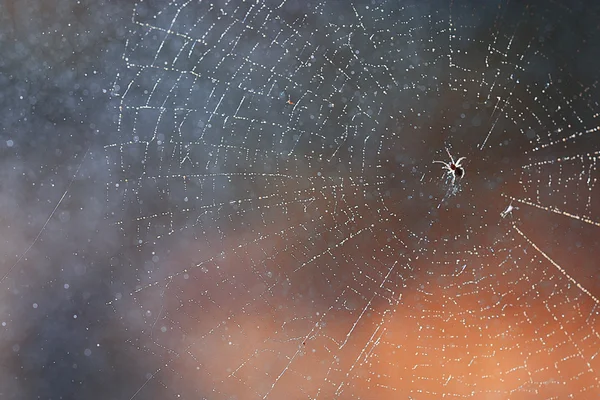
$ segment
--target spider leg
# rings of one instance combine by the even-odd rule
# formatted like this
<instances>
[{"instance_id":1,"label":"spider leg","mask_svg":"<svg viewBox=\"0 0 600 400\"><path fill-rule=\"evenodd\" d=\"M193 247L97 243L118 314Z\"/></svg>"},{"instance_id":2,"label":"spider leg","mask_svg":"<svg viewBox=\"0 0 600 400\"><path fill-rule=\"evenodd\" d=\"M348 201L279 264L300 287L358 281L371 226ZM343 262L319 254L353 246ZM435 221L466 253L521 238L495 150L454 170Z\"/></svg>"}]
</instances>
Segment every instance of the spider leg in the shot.
<instances>
[{"instance_id":1,"label":"spider leg","mask_svg":"<svg viewBox=\"0 0 600 400\"><path fill-rule=\"evenodd\" d=\"M446 146L445 150L446 148L447 153L450 158L450 159L453 164L457 164L454 161L454 160L448 148Z\"/></svg>"},{"instance_id":2,"label":"spider leg","mask_svg":"<svg viewBox=\"0 0 600 400\"><path fill-rule=\"evenodd\" d=\"M443 169L449 172L449 173L453 173L453 171L450 165L450 164L447 163L442 161L434 161L434 163L439 163L443 164Z\"/></svg>"},{"instance_id":3,"label":"spider leg","mask_svg":"<svg viewBox=\"0 0 600 400\"><path fill-rule=\"evenodd\" d=\"M433 163L440 163L449 168L449 164L443 161L441 161L435 160L437 161L433 161Z\"/></svg>"},{"instance_id":4,"label":"spider leg","mask_svg":"<svg viewBox=\"0 0 600 400\"><path fill-rule=\"evenodd\" d=\"M462 157L460 158L456 161L455 165L459 167L461 166L461 162L466 159L466 157Z\"/></svg>"}]
</instances>

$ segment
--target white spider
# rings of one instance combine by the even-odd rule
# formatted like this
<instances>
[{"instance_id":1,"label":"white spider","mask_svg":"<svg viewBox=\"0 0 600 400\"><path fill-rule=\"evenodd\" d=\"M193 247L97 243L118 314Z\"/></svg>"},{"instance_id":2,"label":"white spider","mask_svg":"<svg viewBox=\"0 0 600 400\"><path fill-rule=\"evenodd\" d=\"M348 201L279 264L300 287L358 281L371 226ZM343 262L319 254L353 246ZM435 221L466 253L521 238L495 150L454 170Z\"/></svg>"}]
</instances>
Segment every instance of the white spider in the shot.
<instances>
[{"instance_id":1,"label":"white spider","mask_svg":"<svg viewBox=\"0 0 600 400\"><path fill-rule=\"evenodd\" d=\"M512 211L514 210L518 210L519 208L512 205L512 200L505 210L500 213L502 214L500 214L502 218L506 218L510 214L512 218Z\"/></svg>"},{"instance_id":2,"label":"white spider","mask_svg":"<svg viewBox=\"0 0 600 400\"><path fill-rule=\"evenodd\" d=\"M460 180L465 174L465 169L461 166L462 161L466 159L466 157L461 157L455 162L453 157L447 147L446 150L450 159L450 163L442 161L432 161L435 163L440 163L444 165L443 169L453 178L451 184L453 187L457 179Z\"/></svg>"}]
</instances>

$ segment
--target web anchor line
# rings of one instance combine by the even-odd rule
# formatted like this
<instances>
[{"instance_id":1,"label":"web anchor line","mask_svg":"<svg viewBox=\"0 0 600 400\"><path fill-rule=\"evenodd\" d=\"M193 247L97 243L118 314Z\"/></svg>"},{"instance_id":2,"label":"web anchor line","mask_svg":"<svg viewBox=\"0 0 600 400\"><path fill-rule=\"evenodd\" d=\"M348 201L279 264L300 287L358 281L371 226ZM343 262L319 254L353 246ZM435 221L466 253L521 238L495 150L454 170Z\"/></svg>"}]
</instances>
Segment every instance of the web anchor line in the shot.
<instances>
[{"instance_id":1,"label":"web anchor line","mask_svg":"<svg viewBox=\"0 0 600 400\"><path fill-rule=\"evenodd\" d=\"M65 190L53 209L45 222L41 228L37 235L29 246L21 255L17 260L0 279L0 283L2 283L25 257L37 242L41 236L49 222L53 217L59 207L69 191L74 181L77 176L90 148L87 148L75 172L69 182Z\"/></svg>"},{"instance_id":2,"label":"web anchor line","mask_svg":"<svg viewBox=\"0 0 600 400\"><path fill-rule=\"evenodd\" d=\"M522 199L515 198L510 196L503 195L501 196L508 198L512 201L514 201L546 211L565 216L598 227L600 227L600 222L591 219L584 216L581 216L564 211L554 207L545 206Z\"/></svg>"},{"instance_id":3,"label":"web anchor line","mask_svg":"<svg viewBox=\"0 0 600 400\"><path fill-rule=\"evenodd\" d=\"M578 287L581 291L587 295L593 300L596 305L600 304L600 300L596 297L567 273L567 271L563 268L551 258L542 250L530 239L516 226L512 224L512 228L518 232L526 241L555 267L572 283Z\"/></svg>"}]
</instances>

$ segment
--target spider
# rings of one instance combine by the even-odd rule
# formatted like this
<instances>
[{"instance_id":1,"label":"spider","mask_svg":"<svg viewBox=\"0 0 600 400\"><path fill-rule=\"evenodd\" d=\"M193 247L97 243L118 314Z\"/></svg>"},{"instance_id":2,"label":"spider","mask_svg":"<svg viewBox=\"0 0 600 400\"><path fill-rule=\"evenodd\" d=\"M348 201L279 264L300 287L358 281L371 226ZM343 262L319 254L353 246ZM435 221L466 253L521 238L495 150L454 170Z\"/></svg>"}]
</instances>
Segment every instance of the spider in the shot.
<instances>
[{"instance_id":1,"label":"spider","mask_svg":"<svg viewBox=\"0 0 600 400\"><path fill-rule=\"evenodd\" d=\"M510 214L512 218L512 214L513 210L518 210L519 208L520 207L512 206L512 200L505 210L500 213L502 214L500 214L502 218L506 218Z\"/></svg>"},{"instance_id":2,"label":"spider","mask_svg":"<svg viewBox=\"0 0 600 400\"><path fill-rule=\"evenodd\" d=\"M461 162L467 158L465 157L461 157L455 162L453 157L447 147L446 149L447 154L450 158L450 163L442 161L434 161L434 163L440 163L444 165L443 168L452 178L451 186L453 186L458 178L458 181L464 177L465 173L464 167L462 167Z\"/></svg>"}]
</instances>

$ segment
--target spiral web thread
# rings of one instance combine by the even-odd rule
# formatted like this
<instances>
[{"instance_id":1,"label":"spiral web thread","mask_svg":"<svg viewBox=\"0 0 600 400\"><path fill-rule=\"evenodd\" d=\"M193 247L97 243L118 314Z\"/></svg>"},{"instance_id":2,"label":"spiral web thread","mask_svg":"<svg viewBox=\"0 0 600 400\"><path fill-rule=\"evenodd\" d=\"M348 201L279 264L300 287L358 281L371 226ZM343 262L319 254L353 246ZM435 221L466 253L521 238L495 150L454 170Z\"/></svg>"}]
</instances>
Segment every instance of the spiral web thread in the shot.
<instances>
[{"instance_id":1,"label":"spiral web thread","mask_svg":"<svg viewBox=\"0 0 600 400\"><path fill-rule=\"evenodd\" d=\"M547 21L561 27L575 17L575 5L556 20L550 5L521 7L502 1L479 4L451 0L430 5L380 1L371 3L210 1L136 3L121 71L112 90L118 105L117 132L105 149L113 180L107 183L107 204L112 204L107 218L122 227L125 257L112 260L115 277L130 271L135 277L114 279L112 307L124 316L134 352L148 358L148 369L132 398L158 388L174 398L381 398L589 398L599 394L598 276L594 269L594 236L598 236L598 108L596 82L582 83L557 59ZM466 156L464 177L452 188L436 160L447 161L445 147L457 158Z\"/></svg>"}]
</instances>

